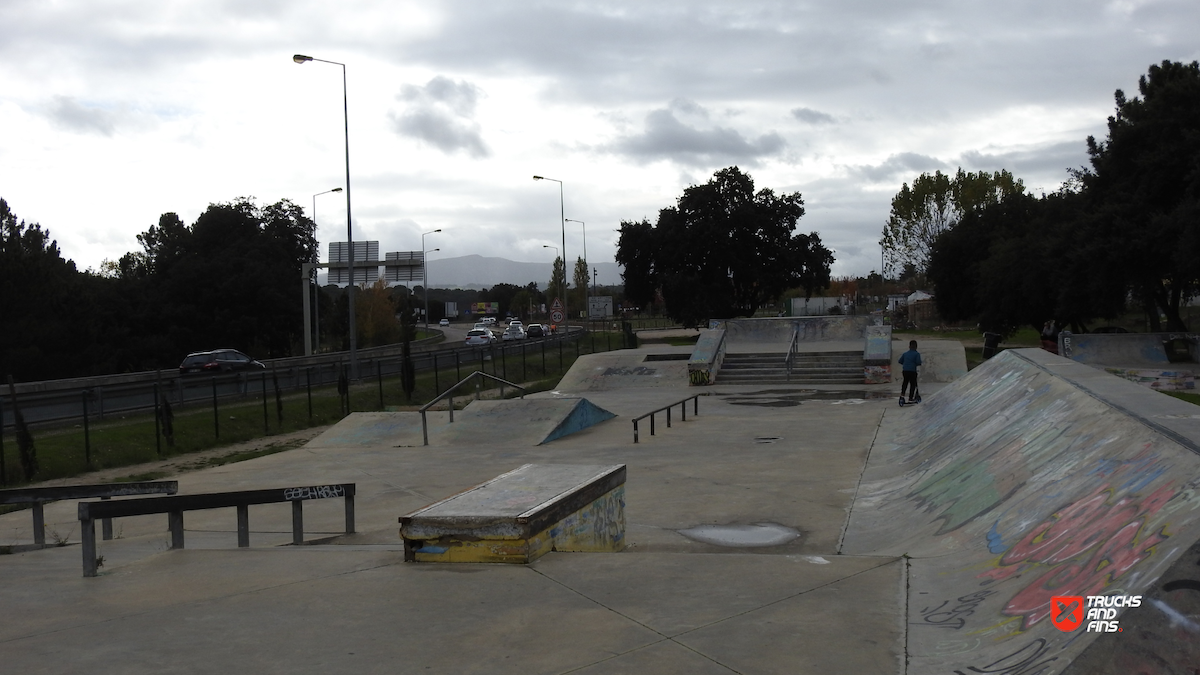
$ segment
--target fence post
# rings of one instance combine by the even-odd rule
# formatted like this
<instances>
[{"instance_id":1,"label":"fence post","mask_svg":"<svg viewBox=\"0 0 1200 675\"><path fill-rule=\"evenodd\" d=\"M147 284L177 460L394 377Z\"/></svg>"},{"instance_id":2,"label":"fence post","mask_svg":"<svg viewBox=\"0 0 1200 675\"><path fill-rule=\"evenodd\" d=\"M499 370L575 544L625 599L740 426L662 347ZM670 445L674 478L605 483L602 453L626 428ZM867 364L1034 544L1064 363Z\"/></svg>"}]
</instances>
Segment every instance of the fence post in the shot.
<instances>
[{"instance_id":1,"label":"fence post","mask_svg":"<svg viewBox=\"0 0 1200 675\"><path fill-rule=\"evenodd\" d=\"M376 366L378 386L380 410L382 411L384 408L383 385L382 381L381 360L376 360L375 364Z\"/></svg>"},{"instance_id":2,"label":"fence post","mask_svg":"<svg viewBox=\"0 0 1200 675\"><path fill-rule=\"evenodd\" d=\"M435 397L441 394L439 380L439 374L438 369L437 356L436 351L433 355L433 367L435 379L435 389L434 393Z\"/></svg>"},{"instance_id":3,"label":"fence post","mask_svg":"<svg viewBox=\"0 0 1200 675\"><path fill-rule=\"evenodd\" d=\"M2 402L0 402L0 485L4 485L7 484L6 466L4 454L3 434L4 424L4 415Z\"/></svg>"},{"instance_id":4,"label":"fence post","mask_svg":"<svg viewBox=\"0 0 1200 675\"><path fill-rule=\"evenodd\" d=\"M264 435L269 435L269 417L267 401L267 395L265 375L265 369L261 375L262 398L264 419Z\"/></svg>"},{"instance_id":5,"label":"fence post","mask_svg":"<svg viewBox=\"0 0 1200 675\"><path fill-rule=\"evenodd\" d=\"M156 455L161 457L161 414L160 391L159 383L156 381L154 385L154 406L155 428Z\"/></svg>"},{"instance_id":6,"label":"fence post","mask_svg":"<svg viewBox=\"0 0 1200 675\"><path fill-rule=\"evenodd\" d=\"M85 467L90 470L91 466L90 451L90 435L88 413L88 393L86 389L82 393L83 421L85 441Z\"/></svg>"},{"instance_id":7,"label":"fence post","mask_svg":"<svg viewBox=\"0 0 1200 675\"><path fill-rule=\"evenodd\" d=\"M306 386L307 394L308 416L310 424L312 420L312 406L311 383L311 367L306 367Z\"/></svg>"},{"instance_id":8,"label":"fence post","mask_svg":"<svg viewBox=\"0 0 1200 675\"><path fill-rule=\"evenodd\" d=\"M219 440L219 417L217 391L216 376L213 376L211 381L212 389L213 414L214 416L214 438Z\"/></svg>"}]
</instances>

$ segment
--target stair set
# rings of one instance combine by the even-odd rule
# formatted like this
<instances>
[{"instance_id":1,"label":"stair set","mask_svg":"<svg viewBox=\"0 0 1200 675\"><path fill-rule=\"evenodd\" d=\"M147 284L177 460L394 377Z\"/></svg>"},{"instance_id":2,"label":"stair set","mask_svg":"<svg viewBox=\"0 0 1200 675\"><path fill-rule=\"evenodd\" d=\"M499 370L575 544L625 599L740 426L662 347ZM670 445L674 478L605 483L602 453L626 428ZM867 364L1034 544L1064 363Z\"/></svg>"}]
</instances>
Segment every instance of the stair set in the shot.
<instances>
[{"instance_id":1,"label":"stair set","mask_svg":"<svg viewBox=\"0 0 1200 675\"><path fill-rule=\"evenodd\" d=\"M802 352L794 354L790 378L786 364L787 353L727 353L716 379L717 384L862 384L864 380L864 364L863 351L853 351Z\"/></svg>"}]
</instances>

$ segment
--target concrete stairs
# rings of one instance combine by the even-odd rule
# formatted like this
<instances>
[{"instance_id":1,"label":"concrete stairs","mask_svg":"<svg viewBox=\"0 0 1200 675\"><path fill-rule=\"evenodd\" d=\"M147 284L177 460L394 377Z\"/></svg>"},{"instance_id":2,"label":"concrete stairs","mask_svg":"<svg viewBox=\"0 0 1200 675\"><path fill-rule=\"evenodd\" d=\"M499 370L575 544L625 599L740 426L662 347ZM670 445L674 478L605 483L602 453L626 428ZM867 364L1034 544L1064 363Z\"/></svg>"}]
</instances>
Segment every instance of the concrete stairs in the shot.
<instances>
[{"instance_id":1,"label":"concrete stairs","mask_svg":"<svg viewBox=\"0 0 1200 675\"><path fill-rule=\"evenodd\" d=\"M785 363L786 353L727 353L715 380L717 384L862 384L864 380L864 364L861 350L838 352L807 352L794 354L791 379L789 381Z\"/></svg>"}]
</instances>

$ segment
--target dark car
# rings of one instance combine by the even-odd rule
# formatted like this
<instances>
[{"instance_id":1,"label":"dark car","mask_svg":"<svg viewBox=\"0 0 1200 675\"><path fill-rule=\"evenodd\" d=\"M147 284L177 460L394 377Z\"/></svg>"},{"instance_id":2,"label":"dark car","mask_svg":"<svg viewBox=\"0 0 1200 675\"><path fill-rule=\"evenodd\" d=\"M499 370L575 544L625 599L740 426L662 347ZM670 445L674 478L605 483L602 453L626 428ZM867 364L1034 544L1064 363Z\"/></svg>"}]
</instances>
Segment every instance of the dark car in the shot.
<instances>
[{"instance_id":1,"label":"dark car","mask_svg":"<svg viewBox=\"0 0 1200 675\"><path fill-rule=\"evenodd\" d=\"M544 337L545 333L543 327L539 324L530 324L530 325L526 327L526 335L531 338L538 337Z\"/></svg>"},{"instance_id":2,"label":"dark car","mask_svg":"<svg viewBox=\"0 0 1200 675\"><path fill-rule=\"evenodd\" d=\"M192 353L186 356L179 368L181 374L228 372L246 370L264 369L265 365L239 351L231 349L221 349L209 351Z\"/></svg>"}]
</instances>

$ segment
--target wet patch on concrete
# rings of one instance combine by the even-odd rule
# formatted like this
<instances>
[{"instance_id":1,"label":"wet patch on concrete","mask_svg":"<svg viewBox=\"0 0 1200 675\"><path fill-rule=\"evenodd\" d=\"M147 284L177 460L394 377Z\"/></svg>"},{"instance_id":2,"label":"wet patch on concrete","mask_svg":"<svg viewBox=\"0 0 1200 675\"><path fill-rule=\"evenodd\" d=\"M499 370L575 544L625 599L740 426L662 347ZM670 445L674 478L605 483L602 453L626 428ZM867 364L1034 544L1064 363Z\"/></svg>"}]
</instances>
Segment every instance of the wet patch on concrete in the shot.
<instances>
[{"instance_id":1,"label":"wet patch on concrete","mask_svg":"<svg viewBox=\"0 0 1200 675\"><path fill-rule=\"evenodd\" d=\"M893 399L894 394L884 391L851 390L837 391L830 391L807 389L768 389L755 392L719 393L714 394L733 405L744 405L773 408L798 406L804 403L821 402L835 404L860 404L870 400Z\"/></svg>"},{"instance_id":2,"label":"wet patch on concrete","mask_svg":"<svg viewBox=\"0 0 1200 675\"><path fill-rule=\"evenodd\" d=\"M800 532L792 528L773 523L757 523L749 525L703 525L678 531L684 536L692 540L719 546L738 548L769 547L786 544L800 537Z\"/></svg>"},{"instance_id":3,"label":"wet patch on concrete","mask_svg":"<svg viewBox=\"0 0 1200 675\"><path fill-rule=\"evenodd\" d=\"M610 368L606 369L602 375L606 377L611 376L642 375L657 376L657 372L655 368L650 368L642 366L632 368L620 367Z\"/></svg>"}]
</instances>

